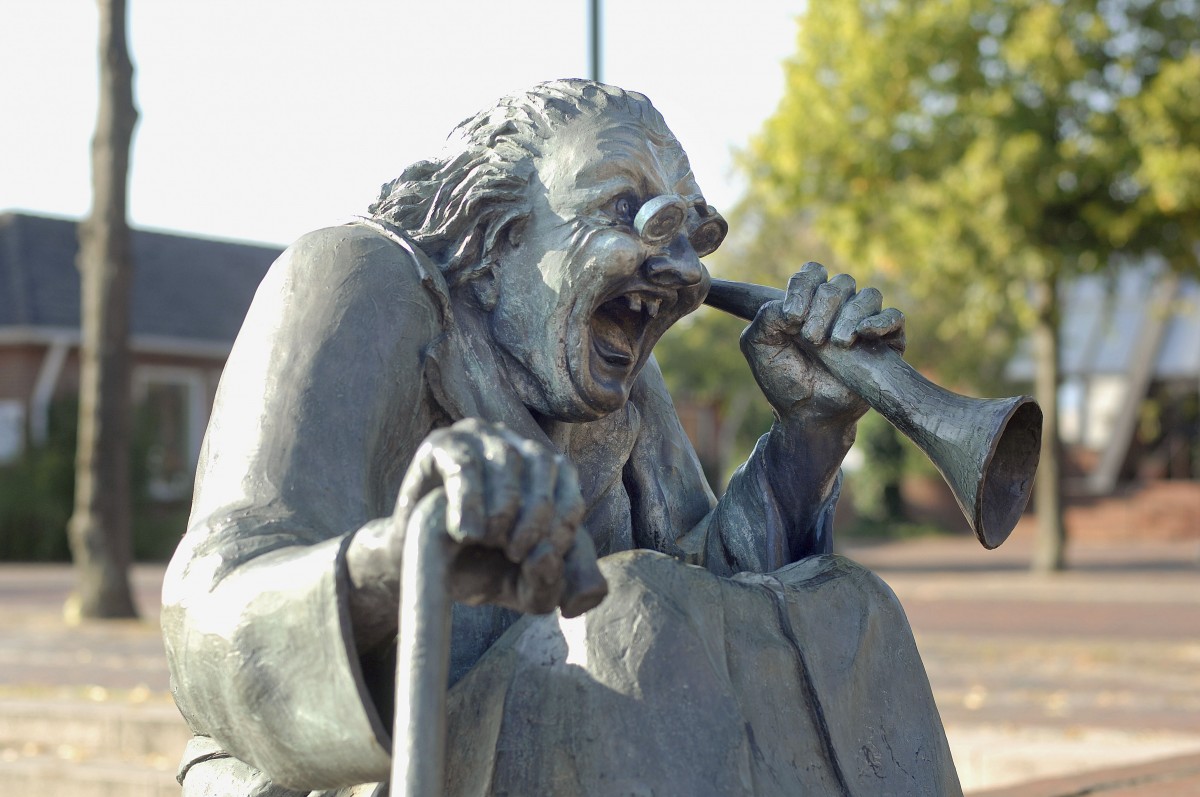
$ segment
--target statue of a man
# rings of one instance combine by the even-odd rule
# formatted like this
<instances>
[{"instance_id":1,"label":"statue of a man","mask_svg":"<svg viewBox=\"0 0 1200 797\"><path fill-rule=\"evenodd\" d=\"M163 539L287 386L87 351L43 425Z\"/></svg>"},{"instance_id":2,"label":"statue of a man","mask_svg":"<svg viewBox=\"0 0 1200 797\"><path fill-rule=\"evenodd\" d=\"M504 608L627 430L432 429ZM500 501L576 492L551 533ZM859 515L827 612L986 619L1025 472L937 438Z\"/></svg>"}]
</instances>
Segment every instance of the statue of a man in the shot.
<instances>
[{"instance_id":1,"label":"statue of a man","mask_svg":"<svg viewBox=\"0 0 1200 797\"><path fill-rule=\"evenodd\" d=\"M840 465L866 406L796 345L854 346L862 338L903 346L903 317L882 307L879 293L811 264L790 280L786 300L767 304L742 337L742 349L778 417L719 501L710 493L650 351L669 326L700 305L710 281L700 259L719 245L725 222L704 200L678 141L645 96L583 80L563 80L512 96L459 125L440 159L416 163L386 187L366 219L306 235L283 254L263 281L228 361L201 456L190 527L166 575L163 623L178 704L195 733L179 775L186 795L381 794L388 775L400 558L408 517L424 494L445 490L445 531L461 551L446 587L455 595L446 794L655 795L942 794L959 792L946 741L904 616L890 591L869 572L830 553Z\"/></svg>"}]
</instances>

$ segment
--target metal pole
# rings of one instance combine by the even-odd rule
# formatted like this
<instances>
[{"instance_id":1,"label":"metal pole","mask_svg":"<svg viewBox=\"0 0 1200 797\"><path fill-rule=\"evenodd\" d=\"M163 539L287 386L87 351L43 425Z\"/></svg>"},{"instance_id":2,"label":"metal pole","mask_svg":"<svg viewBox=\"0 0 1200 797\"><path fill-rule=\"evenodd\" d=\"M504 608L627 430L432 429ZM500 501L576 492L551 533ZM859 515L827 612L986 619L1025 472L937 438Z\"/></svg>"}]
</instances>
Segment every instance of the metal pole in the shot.
<instances>
[{"instance_id":1,"label":"metal pole","mask_svg":"<svg viewBox=\"0 0 1200 797\"><path fill-rule=\"evenodd\" d=\"M594 81L601 82L601 48L602 44L601 23L601 0L589 0L590 12L590 78Z\"/></svg>"}]
</instances>

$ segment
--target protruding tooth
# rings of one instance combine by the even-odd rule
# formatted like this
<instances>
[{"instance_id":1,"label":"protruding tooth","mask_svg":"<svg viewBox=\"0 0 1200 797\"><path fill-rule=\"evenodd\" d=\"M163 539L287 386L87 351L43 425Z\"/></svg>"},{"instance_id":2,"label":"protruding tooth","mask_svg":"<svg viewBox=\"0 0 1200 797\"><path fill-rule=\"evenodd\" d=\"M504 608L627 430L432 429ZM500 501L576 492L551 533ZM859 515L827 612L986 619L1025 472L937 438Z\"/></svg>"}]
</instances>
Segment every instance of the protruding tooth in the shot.
<instances>
[{"instance_id":1,"label":"protruding tooth","mask_svg":"<svg viewBox=\"0 0 1200 797\"><path fill-rule=\"evenodd\" d=\"M640 312L642 309L642 297L637 294L628 294L627 298L629 309L635 312Z\"/></svg>"},{"instance_id":2,"label":"protruding tooth","mask_svg":"<svg viewBox=\"0 0 1200 797\"><path fill-rule=\"evenodd\" d=\"M658 298L647 298L645 301L645 309L649 317L653 318L657 316L661 305L662 300Z\"/></svg>"}]
</instances>

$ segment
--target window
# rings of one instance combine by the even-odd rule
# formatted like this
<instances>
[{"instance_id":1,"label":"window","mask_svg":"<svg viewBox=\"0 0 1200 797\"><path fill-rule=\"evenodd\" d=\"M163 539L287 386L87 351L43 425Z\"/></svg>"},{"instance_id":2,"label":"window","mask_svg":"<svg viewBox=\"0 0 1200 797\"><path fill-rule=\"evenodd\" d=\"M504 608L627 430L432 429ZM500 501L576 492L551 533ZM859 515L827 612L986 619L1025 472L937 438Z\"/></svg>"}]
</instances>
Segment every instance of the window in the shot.
<instances>
[{"instance_id":1,"label":"window","mask_svg":"<svg viewBox=\"0 0 1200 797\"><path fill-rule=\"evenodd\" d=\"M191 493L206 416L205 385L202 373L191 369L160 366L142 366L135 375L135 398L137 405L137 453L145 459L134 466L145 468L147 488L150 498L160 501L185 500Z\"/></svg>"},{"instance_id":2,"label":"window","mask_svg":"<svg viewBox=\"0 0 1200 797\"><path fill-rule=\"evenodd\" d=\"M0 464L8 464L19 458L24 448L24 435L25 413L23 403L17 400L0 400Z\"/></svg>"}]
</instances>

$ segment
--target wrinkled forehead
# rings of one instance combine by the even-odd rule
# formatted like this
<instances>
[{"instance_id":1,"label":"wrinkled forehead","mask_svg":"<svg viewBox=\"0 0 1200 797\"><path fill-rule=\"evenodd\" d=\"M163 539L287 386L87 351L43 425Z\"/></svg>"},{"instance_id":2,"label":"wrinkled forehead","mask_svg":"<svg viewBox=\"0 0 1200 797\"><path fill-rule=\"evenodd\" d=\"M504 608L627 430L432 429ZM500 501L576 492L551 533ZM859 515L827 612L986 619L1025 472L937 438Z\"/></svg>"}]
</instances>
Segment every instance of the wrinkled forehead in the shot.
<instances>
[{"instance_id":1,"label":"wrinkled forehead","mask_svg":"<svg viewBox=\"0 0 1200 797\"><path fill-rule=\"evenodd\" d=\"M541 182L549 193L560 200L587 200L590 196L608 194L620 189L631 191L645 199L662 194L678 194L687 199L699 199L700 192L683 149L673 135L651 130L639 120L623 116L604 115L575 120L557 133L537 165Z\"/></svg>"}]
</instances>

